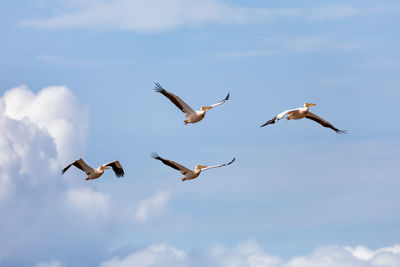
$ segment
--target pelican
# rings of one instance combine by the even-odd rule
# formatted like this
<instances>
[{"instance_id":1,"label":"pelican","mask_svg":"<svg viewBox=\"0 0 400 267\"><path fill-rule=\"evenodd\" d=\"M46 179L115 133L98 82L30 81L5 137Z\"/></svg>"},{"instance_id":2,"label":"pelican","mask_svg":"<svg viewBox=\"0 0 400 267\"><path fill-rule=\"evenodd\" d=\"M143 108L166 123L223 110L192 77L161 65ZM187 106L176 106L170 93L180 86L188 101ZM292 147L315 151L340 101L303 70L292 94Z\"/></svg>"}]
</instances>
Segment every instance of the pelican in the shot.
<instances>
[{"instance_id":1,"label":"pelican","mask_svg":"<svg viewBox=\"0 0 400 267\"><path fill-rule=\"evenodd\" d=\"M119 178L124 176L124 171L119 161L115 161L107 163L108 164L101 165L96 169L94 169L85 163L83 159L81 158L66 166L62 171L62 175L63 174L73 165L79 169L85 172L88 176L85 180L90 180L99 178L104 172L104 169L108 169L112 168L117 178L118 177Z\"/></svg>"},{"instance_id":2,"label":"pelican","mask_svg":"<svg viewBox=\"0 0 400 267\"><path fill-rule=\"evenodd\" d=\"M198 111L193 110L193 109L177 96L164 89L159 83L155 83L155 87L154 90L159 93L163 94L165 96L183 112L185 113L186 118L185 122L184 120L185 125L189 123L195 123L203 119L205 115L208 110L224 103L229 99L230 94L228 93L226 97L224 99L217 103L213 105L209 106L204 106Z\"/></svg>"},{"instance_id":3,"label":"pelican","mask_svg":"<svg viewBox=\"0 0 400 267\"><path fill-rule=\"evenodd\" d=\"M173 168L180 171L184 176L182 179L182 181L194 179L198 177L202 171L213 168L221 167L229 165L235 161L235 157L228 163L212 166L196 165L195 169L191 170L173 161L168 160L161 157L156 153L154 152L152 155L153 158L162 161L164 164Z\"/></svg>"},{"instance_id":4,"label":"pelican","mask_svg":"<svg viewBox=\"0 0 400 267\"><path fill-rule=\"evenodd\" d=\"M331 128L333 130L337 133L340 134L347 133L347 131L345 130L340 130L333 126L332 124L316 115L310 112L309 111L309 107L317 105L313 103L305 103L303 107L297 108L298 109L287 110L277 115L270 120L260 126L261 127L263 127L269 124L273 124L277 122L279 120L286 116L287 121L288 120L292 119L299 120L297 119L307 118L312 120L316 122L325 127Z\"/></svg>"}]
</instances>

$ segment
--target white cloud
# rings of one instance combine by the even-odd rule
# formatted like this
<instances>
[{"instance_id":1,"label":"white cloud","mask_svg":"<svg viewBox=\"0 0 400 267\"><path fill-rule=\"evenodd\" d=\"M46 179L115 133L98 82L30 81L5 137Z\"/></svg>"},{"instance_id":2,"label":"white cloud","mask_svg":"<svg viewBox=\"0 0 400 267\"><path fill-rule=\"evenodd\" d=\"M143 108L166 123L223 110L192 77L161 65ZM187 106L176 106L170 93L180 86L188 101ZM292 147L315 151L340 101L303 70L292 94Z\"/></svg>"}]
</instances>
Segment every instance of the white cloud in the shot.
<instances>
[{"instance_id":1,"label":"white cloud","mask_svg":"<svg viewBox=\"0 0 400 267\"><path fill-rule=\"evenodd\" d=\"M160 213L164 210L165 206L168 201L170 197L170 193L167 191L159 191L161 192L156 192L155 195L147 199L142 200L138 205L138 207L135 216L135 220L143 222L148 220L149 216L154 215L156 215Z\"/></svg>"},{"instance_id":2,"label":"white cloud","mask_svg":"<svg viewBox=\"0 0 400 267\"><path fill-rule=\"evenodd\" d=\"M60 170L66 159L71 160L75 155L84 151L88 124L88 117L87 108L79 102L68 88L61 86L47 87L35 94L24 85L5 92L4 96L0 98L0 212L7 220L0 220L0 264L9 258L20 259L24 257L16 257L32 240L36 234L48 232L48 226L41 226L34 223L48 216L47 210L60 210L60 196L68 186L61 177ZM54 221L54 213L48 217ZM41 239L46 238L44 234ZM30 250L35 248L30 246Z\"/></svg>"},{"instance_id":3,"label":"white cloud","mask_svg":"<svg viewBox=\"0 0 400 267\"><path fill-rule=\"evenodd\" d=\"M47 131L49 135L53 138L55 143L59 161L63 164L80 155L85 151L85 145L88 129L88 114L87 107L81 104L67 87L63 86L57 86L47 87L43 89L36 95L25 86L21 86L12 89L6 92L3 98L5 106L5 115L10 118L19 121L27 119L42 131Z\"/></svg>"},{"instance_id":4,"label":"white cloud","mask_svg":"<svg viewBox=\"0 0 400 267\"><path fill-rule=\"evenodd\" d=\"M252 241L248 241L240 244L231 250L219 245L216 245L201 252L197 251L187 252L162 244L150 246L132 253L126 257L121 259L116 257L101 264L102 267L147 266L145 267L164 266L180 266L193 267L197 266L222 267L325 267L391 267L400 266L400 246L396 245L392 247L378 249L374 251L364 247L359 246L354 248L350 247L331 246L318 248L307 256L299 256L286 261L277 257L265 253L257 243Z\"/></svg>"},{"instance_id":5,"label":"white cloud","mask_svg":"<svg viewBox=\"0 0 400 267\"><path fill-rule=\"evenodd\" d=\"M88 127L88 114L87 107L80 103L68 88L63 86L55 86L44 88L36 94L23 85L5 92L4 96L0 98L0 201L20 188L50 188L62 183L59 177L61 166L82 154L85 150Z\"/></svg>"},{"instance_id":6,"label":"white cloud","mask_svg":"<svg viewBox=\"0 0 400 267\"><path fill-rule=\"evenodd\" d=\"M57 13L53 17L34 20L28 20L21 22L21 26L27 26L51 29L84 27L85 28L100 27L139 31L159 31L184 26L191 26L209 23L228 24L240 24L249 23L272 22L281 19L301 19L309 21L316 21L349 17L357 15L382 13L394 10L387 8L364 8L349 6L327 6L307 8L253 8L228 5L219 0L205 0L201 1L191 0L172 0L168 1L162 0L101 0L99 1L63 1L57 9Z\"/></svg>"},{"instance_id":7,"label":"white cloud","mask_svg":"<svg viewBox=\"0 0 400 267\"><path fill-rule=\"evenodd\" d=\"M5 92L4 96L0 98L0 213L6 220L0 220L0 266L63 266L75 261L85 263L93 260L93 254L106 252L110 241L119 233L119 228L132 228L133 220L147 222L151 217L162 213L171 193L164 191L157 192L151 197L139 202L138 206L134 207L124 199L113 198L111 193L94 189L94 184L85 182L79 173L81 179L62 178L60 170L66 164L84 153L89 119L87 107L76 98L69 89L63 86L46 87L37 93L32 92L25 85ZM82 248L87 250L90 246L90 254L81 255ZM56 259L47 261L39 261L43 259ZM112 224L113 230L109 231L110 224Z\"/></svg>"}]
</instances>

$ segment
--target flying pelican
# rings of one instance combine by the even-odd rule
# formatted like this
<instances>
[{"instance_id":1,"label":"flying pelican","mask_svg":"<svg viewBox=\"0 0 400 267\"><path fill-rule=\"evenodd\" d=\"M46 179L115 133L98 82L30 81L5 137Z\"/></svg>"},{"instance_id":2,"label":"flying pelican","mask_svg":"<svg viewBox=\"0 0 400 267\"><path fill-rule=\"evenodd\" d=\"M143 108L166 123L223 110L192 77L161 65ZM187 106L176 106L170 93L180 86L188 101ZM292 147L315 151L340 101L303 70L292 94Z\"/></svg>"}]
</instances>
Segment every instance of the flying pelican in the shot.
<instances>
[{"instance_id":1,"label":"flying pelican","mask_svg":"<svg viewBox=\"0 0 400 267\"><path fill-rule=\"evenodd\" d=\"M196 165L195 169L191 170L173 161L168 160L161 157L155 152L153 152L152 157L155 159L162 161L164 164L169 166L175 169L180 171L184 176L182 179L182 181L194 179L198 177L202 171L213 168L221 167L229 165L235 161L234 157L233 160L228 163L212 166Z\"/></svg>"},{"instance_id":2,"label":"flying pelican","mask_svg":"<svg viewBox=\"0 0 400 267\"><path fill-rule=\"evenodd\" d=\"M317 104L309 103L305 103L303 107L297 108L298 109L287 110L277 115L270 120L260 126L261 127L263 127L269 124L273 124L287 115L286 119L288 120L293 119L297 120L298 119L307 118L312 120L322 125L322 126L330 128L339 134L347 133L347 131L345 130L340 130L335 127L327 121L314 114L310 112L309 111L309 107L314 106Z\"/></svg>"},{"instance_id":3,"label":"flying pelican","mask_svg":"<svg viewBox=\"0 0 400 267\"><path fill-rule=\"evenodd\" d=\"M155 83L155 87L154 90L159 93L163 94L165 96L183 112L185 113L186 118L185 122L184 120L185 125L189 123L195 123L203 119L206 113L206 111L217 106L222 104L228 100L230 95L229 92L227 95L224 99L217 103L213 105L209 106L204 106L198 111L193 110L193 109L177 96L164 89L159 83Z\"/></svg>"},{"instance_id":4,"label":"flying pelican","mask_svg":"<svg viewBox=\"0 0 400 267\"><path fill-rule=\"evenodd\" d=\"M104 169L108 169L112 168L117 178L118 177L119 178L124 176L124 171L119 161L115 161L107 163L108 164L101 165L96 169L94 169L85 163L82 158L80 158L67 166L62 170L62 174L63 174L73 165L86 173L89 176L85 179L87 180L96 179L100 177L104 172Z\"/></svg>"}]
</instances>

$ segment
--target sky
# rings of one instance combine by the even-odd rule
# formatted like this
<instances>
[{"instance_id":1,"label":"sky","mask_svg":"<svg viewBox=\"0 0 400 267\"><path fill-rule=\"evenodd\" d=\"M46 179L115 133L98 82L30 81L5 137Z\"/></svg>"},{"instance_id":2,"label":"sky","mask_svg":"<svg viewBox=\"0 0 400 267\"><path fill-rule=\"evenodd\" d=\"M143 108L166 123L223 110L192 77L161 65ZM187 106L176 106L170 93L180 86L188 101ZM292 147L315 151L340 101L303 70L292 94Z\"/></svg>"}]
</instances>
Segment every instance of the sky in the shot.
<instances>
[{"instance_id":1,"label":"sky","mask_svg":"<svg viewBox=\"0 0 400 267\"><path fill-rule=\"evenodd\" d=\"M332 266L391 267L400 266L400 230L399 195L400 127L397 108L400 97L400 55L399 48L400 4L394 0L283 1L179 0L34 0L0 1L0 215L0 266L30 266L41 267L94 266L106 267L135 266L153 267L157 266L301 267ZM283 110L300 107L306 102L317 103L310 110L349 134L342 136L309 120L283 121L262 128L258 127ZM216 103L230 93L229 101L209 111L200 123L184 125L184 114L167 99L153 90L156 81L196 109ZM120 161L127 175L118 180L112 171L106 171L100 179L85 182L85 174L73 167L61 176L61 169L81 156L93 168L116 159ZM213 165L227 162L236 156L236 161L229 166L206 171L194 180L182 182L180 173L149 157L153 150L163 157L191 168L198 164Z\"/></svg>"}]
</instances>

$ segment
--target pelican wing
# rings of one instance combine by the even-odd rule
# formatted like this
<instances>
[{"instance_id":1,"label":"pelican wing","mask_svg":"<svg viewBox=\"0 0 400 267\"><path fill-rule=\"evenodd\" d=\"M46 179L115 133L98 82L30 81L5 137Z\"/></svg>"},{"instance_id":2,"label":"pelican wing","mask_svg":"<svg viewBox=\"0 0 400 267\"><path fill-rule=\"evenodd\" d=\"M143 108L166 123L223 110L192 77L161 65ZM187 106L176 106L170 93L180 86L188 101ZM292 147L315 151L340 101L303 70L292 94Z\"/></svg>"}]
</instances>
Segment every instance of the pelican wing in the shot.
<instances>
[{"instance_id":1,"label":"pelican wing","mask_svg":"<svg viewBox=\"0 0 400 267\"><path fill-rule=\"evenodd\" d=\"M105 166L112 167L113 170L116 176L117 177L119 178L124 176L124 171L120 163L118 162L120 161L115 161L102 165Z\"/></svg>"},{"instance_id":2,"label":"pelican wing","mask_svg":"<svg viewBox=\"0 0 400 267\"><path fill-rule=\"evenodd\" d=\"M310 112L309 111L305 117L314 121L320 124L325 127L331 128L333 130L337 133L340 134L347 133L347 131L346 130L342 130L338 129L332 125L332 124L316 115Z\"/></svg>"},{"instance_id":3,"label":"pelican wing","mask_svg":"<svg viewBox=\"0 0 400 267\"><path fill-rule=\"evenodd\" d=\"M173 168L180 171L183 174L185 174L191 171L185 167L173 161L168 160L161 157L155 152L153 152L152 157L155 159L159 160L164 163L164 164Z\"/></svg>"},{"instance_id":4,"label":"pelican wing","mask_svg":"<svg viewBox=\"0 0 400 267\"><path fill-rule=\"evenodd\" d=\"M230 93L228 93L226 97L224 99L217 103L210 106L205 107L209 109L210 109L215 107L224 103L229 99L230 95Z\"/></svg>"},{"instance_id":5,"label":"pelican wing","mask_svg":"<svg viewBox=\"0 0 400 267\"><path fill-rule=\"evenodd\" d=\"M276 123L279 120L283 118L289 113L293 111L299 110L297 109L292 109L290 110L286 110L275 116L271 119L269 120L265 123L260 126L261 127L263 127L267 125Z\"/></svg>"},{"instance_id":6,"label":"pelican wing","mask_svg":"<svg viewBox=\"0 0 400 267\"><path fill-rule=\"evenodd\" d=\"M196 112L195 111L181 99L177 96L164 89L159 83L155 83L155 87L154 89L155 91L160 93L167 97L170 101L176 105L181 111L187 114L192 113Z\"/></svg>"},{"instance_id":7,"label":"pelican wing","mask_svg":"<svg viewBox=\"0 0 400 267\"><path fill-rule=\"evenodd\" d=\"M232 161L231 161L228 163L218 165L206 167L207 168L202 168L202 171L213 168L221 167L229 165L235 161L235 158L233 158Z\"/></svg>"},{"instance_id":8,"label":"pelican wing","mask_svg":"<svg viewBox=\"0 0 400 267\"><path fill-rule=\"evenodd\" d=\"M85 163L82 158L80 158L67 166L62 170L62 174L63 174L73 165L83 171L88 175L94 171L94 169Z\"/></svg>"}]
</instances>

